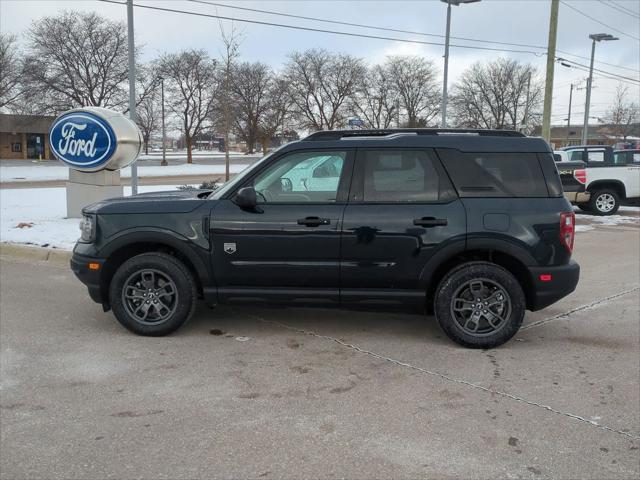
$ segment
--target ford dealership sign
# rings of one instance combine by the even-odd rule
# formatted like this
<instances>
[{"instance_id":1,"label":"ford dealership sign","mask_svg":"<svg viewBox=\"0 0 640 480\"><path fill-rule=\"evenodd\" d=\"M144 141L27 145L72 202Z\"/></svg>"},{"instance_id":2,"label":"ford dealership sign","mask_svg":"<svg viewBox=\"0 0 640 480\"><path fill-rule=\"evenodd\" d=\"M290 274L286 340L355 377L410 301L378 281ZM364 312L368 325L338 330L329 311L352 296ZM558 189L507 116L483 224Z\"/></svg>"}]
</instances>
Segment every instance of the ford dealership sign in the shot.
<instances>
[{"instance_id":1,"label":"ford dealership sign","mask_svg":"<svg viewBox=\"0 0 640 480\"><path fill-rule=\"evenodd\" d=\"M57 158L71 168L86 172L92 172L105 169L110 170L116 170L124 167L135 161L140 152L142 144L142 136L137 126L123 114L99 107L88 107L69 111L56 118L50 130L50 139L51 149Z\"/></svg>"}]
</instances>

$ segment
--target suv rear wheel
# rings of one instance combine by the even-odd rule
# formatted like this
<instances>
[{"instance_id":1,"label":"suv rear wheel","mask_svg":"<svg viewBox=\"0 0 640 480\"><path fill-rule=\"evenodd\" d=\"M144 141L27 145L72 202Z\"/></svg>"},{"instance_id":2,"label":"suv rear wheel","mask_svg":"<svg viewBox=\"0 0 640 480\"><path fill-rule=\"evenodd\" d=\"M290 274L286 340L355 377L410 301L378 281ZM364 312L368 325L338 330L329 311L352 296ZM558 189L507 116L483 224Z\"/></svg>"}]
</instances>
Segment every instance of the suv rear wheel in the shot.
<instances>
[{"instance_id":1,"label":"suv rear wheel","mask_svg":"<svg viewBox=\"0 0 640 480\"><path fill-rule=\"evenodd\" d=\"M162 336L173 332L186 322L191 316L195 309L197 294L195 282L191 274L184 264L174 257L163 253L155 252L138 255L127 260L117 270L111 282L109 291L110 303L117 319L124 327L137 334L148 336Z\"/></svg>"},{"instance_id":2,"label":"suv rear wheel","mask_svg":"<svg viewBox=\"0 0 640 480\"><path fill-rule=\"evenodd\" d=\"M620 206L620 199L618 193L612 189L603 189L595 192L591 195L589 206L592 213L603 216L615 214L618 210Z\"/></svg>"},{"instance_id":3,"label":"suv rear wheel","mask_svg":"<svg viewBox=\"0 0 640 480\"><path fill-rule=\"evenodd\" d=\"M441 282L436 293L435 302L435 312L438 322L449 338L463 346L474 348L492 348L503 344L515 335L522 323L526 304L524 294L518 281L511 273L498 265L487 262L471 262L459 266L447 274Z\"/></svg>"}]
</instances>

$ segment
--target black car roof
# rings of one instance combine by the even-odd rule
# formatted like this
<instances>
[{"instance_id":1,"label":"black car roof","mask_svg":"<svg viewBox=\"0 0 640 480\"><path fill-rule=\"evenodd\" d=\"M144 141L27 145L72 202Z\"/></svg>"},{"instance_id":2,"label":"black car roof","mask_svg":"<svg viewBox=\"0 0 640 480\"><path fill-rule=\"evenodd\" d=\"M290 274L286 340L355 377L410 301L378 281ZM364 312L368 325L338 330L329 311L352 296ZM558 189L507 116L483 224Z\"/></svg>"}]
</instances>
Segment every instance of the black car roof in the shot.
<instances>
[{"instance_id":1,"label":"black car roof","mask_svg":"<svg viewBox=\"0 0 640 480\"><path fill-rule=\"evenodd\" d=\"M383 130L337 130L316 132L303 139L287 145L283 150L308 149L353 148L451 148L466 152L504 152L535 153L552 152L550 146L544 139L537 137L527 137L519 132L511 130L449 129L387 129Z\"/></svg>"}]
</instances>

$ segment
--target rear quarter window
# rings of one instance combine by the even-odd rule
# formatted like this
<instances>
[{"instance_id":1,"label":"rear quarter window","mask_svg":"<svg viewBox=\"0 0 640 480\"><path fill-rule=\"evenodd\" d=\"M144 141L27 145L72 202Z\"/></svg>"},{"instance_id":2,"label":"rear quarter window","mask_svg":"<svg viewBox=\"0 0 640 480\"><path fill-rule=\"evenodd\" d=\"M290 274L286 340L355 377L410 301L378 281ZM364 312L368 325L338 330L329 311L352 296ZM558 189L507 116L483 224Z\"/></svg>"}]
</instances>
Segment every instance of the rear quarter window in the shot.
<instances>
[{"instance_id":1,"label":"rear quarter window","mask_svg":"<svg viewBox=\"0 0 640 480\"><path fill-rule=\"evenodd\" d=\"M479 153L463 152L453 149L438 149L437 151L457 190L460 197L512 197L521 198L544 197L549 196L544 176L536 153Z\"/></svg>"}]
</instances>

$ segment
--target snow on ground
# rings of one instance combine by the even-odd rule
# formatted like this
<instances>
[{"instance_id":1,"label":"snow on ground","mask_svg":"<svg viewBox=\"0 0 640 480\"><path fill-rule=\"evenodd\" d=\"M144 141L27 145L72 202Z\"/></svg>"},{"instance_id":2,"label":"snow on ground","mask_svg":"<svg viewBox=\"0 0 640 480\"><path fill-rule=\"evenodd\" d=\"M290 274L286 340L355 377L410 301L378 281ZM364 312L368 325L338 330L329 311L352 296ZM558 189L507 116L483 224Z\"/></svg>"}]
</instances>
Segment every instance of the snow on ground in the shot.
<instances>
[{"instance_id":1,"label":"snow on ground","mask_svg":"<svg viewBox=\"0 0 640 480\"><path fill-rule=\"evenodd\" d=\"M62 166L0 166L0 182L14 182L64 180L68 180L69 174L69 167ZM182 165L155 166L138 166L138 177L144 177L182 176L191 175L222 175L225 171L225 165L180 164ZM229 171L233 174L238 173L246 168L248 165L236 165L232 164ZM131 168L128 167L121 170L121 177L126 178L131 178Z\"/></svg>"},{"instance_id":2,"label":"snow on ground","mask_svg":"<svg viewBox=\"0 0 640 480\"><path fill-rule=\"evenodd\" d=\"M31 244L71 250L79 236L79 218L66 218L66 188L39 188L37 189L6 189L0 190L0 241L12 243ZM177 186L139 186L140 193L156 191L174 190ZM16 228L19 223L34 224L30 227ZM124 195L131 195L130 187L124 187Z\"/></svg>"}]
</instances>

